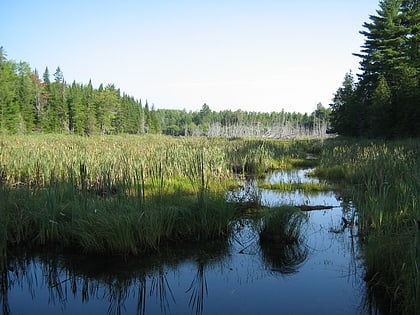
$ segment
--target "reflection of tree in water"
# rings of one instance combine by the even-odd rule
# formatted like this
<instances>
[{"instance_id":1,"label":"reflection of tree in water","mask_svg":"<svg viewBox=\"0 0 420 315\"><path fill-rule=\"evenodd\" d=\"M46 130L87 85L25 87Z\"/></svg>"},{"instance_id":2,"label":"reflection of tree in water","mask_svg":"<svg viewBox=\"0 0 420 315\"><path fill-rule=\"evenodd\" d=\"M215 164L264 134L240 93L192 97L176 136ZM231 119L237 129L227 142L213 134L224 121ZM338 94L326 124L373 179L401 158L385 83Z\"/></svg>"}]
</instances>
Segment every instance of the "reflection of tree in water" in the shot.
<instances>
[{"instance_id":1,"label":"reflection of tree in water","mask_svg":"<svg viewBox=\"0 0 420 315\"><path fill-rule=\"evenodd\" d=\"M233 191L229 191L227 194L227 200L231 202L235 203L236 207L240 207L244 209L255 207L259 207L261 204L261 192L258 188L257 179L253 176L238 176L239 186L239 190Z\"/></svg>"}]
</instances>

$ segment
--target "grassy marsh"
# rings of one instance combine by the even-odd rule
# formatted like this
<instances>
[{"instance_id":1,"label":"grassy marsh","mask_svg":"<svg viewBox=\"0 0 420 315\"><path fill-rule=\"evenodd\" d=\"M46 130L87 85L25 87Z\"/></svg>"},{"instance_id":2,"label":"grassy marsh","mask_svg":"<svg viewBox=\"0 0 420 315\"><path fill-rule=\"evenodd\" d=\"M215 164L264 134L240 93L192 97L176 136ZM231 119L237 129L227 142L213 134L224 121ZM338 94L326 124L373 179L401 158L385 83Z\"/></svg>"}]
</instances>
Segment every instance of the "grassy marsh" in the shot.
<instances>
[{"instance_id":1,"label":"grassy marsh","mask_svg":"<svg viewBox=\"0 0 420 315\"><path fill-rule=\"evenodd\" d=\"M323 191L327 191L331 190L332 186L328 184L323 182L324 183L306 182L282 182L280 183L274 183L276 184L268 183L261 183L260 182L259 187L263 189L275 190L288 191L293 191L300 190L306 192Z\"/></svg>"},{"instance_id":2,"label":"grassy marsh","mask_svg":"<svg viewBox=\"0 0 420 315\"><path fill-rule=\"evenodd\" d=\"M74 248L88 253L111 254L136 254L152 249L156 249L164 242L226 237L230 232L230 223L235 212L234 205L226 201L225 194L234 181L234 173L259 173L288 164L291 159L305 156L307 150L316 145L311 141L296 142L263 140L187 138L176 138L160 136L105 136L86 137L55 135L34 135L30 136L3 136L0 140L0 176L1 230L0 249L4 256L8 247L24 245L51 246L61 248Z\"/></svg>"},{"instance_id":3,"label":"grassy marsh","mask_svg":"<svg viewBox=\"0 0 420 315\"><path fill-rule=\"evenodd\" d=\"M420 191L420 139L412 139L388 142L384 141L357 141L345 139L326 141L320 161L320 167L315 171L316 175L343 182L348 192L351 196L358 210L359 230L363 237L364 256L367 270L366 277L372 288L377 288L391 302L392 312L408 314L418 313L420 309L420 244L419 240L420 228L420 205L419 201Z\"/></svg>"},{"instance_id":4,"label":"grassy marsh","mask_svg":"<svg viewBox=\"0 0 420 315\"><path fill-rule=\"evenodd\" d=\"M418 139L388 142L344 139L287 141L253 139L191 138L175 138L159 136L97 136L88 138L75 136L51 135L33 135L29 136L0 136L0 256L5 257L9 248L20 246L38 246L80 250L89 253L112 255L129 255L157 249L164 243L227 237L231 232L231 222L238 210L234 203L226 201L226 193L235 183L235 173L260 174L273 169L288 169L310 163L310 167L317 166L313 174L340 183L355 204L366 266L366 278L372 288L379 286L400 313L413 314L420 310L420 278L419 274L420 248L420 159ZM286 184L275 189L317 189L306 183ZM307 163L308 154L318 157Z\"/></svg>"}]
</instances>

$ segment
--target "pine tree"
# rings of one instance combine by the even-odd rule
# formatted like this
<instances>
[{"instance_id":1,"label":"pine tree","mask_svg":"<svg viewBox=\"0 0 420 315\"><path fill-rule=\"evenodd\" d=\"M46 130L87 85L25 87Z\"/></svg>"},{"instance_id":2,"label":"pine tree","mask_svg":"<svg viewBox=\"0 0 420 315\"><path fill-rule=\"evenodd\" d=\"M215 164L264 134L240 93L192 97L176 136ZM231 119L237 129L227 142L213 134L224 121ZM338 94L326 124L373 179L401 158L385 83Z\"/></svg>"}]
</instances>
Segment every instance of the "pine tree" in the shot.
<instances>
[{"instance_id":1,"label":"pine tree","mask_svg":"<svg viewBox=\"0 0 420 315\"><path fill-rule=\"evenodd\" d=\"M67 100L68 108L68 126L70 133L81 135L85 135L85 125L86 113L83 102L83 86L80 84L78 84L74 81L71 86L67 88L68 94Z\"/></svg>"},{"instance_id":2,"label":"pine tree","mask_svg":"<svg viewBox=\"0 0 420 315\"><path fill-rule=\"evenodd\" d=\"M18 104L19 108L20 116L20 127L21 131L26 133L31 132L35 129L35 117L34 106L36 91L36 87L32 79L32 73L28 64L24 62L20 62L17 66L17 72L18 80L16 100Z\"/></svg>"},{"instance_id":3,"label":"pine tree","mask_svg":"<svg viewBox=\"0 0 420 315\"><path fill-rule=\"evenodd\" d=\"M349 135L361 135L377 137L416 136L420 134L420 89L419 38L420 24L419 1L393 0L381 0L376 15L370 16L370 22L363 23L364 30L360 32L366 39L360 53L355 55L361 58L360 64L362 72L350 98L343 97L343 92L352 90L347 88L346 84L336 92L332 106L332 127L338 132Z\"/></svg>"},{"instance_id":4,"label":"pine tree","mask_svg":"<svg viewBox=\"0 0 420 315\"><path fill-rule=\"evenodd\" d=\"M51 113L53 109L51 108L50 107L51 91L51 87L50 76L48 67L47 66L43 74L42 91L41 109L40 114L40 120L41 128L43 132L52 132L50 118Z\"/></svg>"},{"instance_id":5,"label":"pine tree","mask_svg":"<svg viewBox=\"0 0 420 315\"><path fill-rule=\"evenodd\" d=\"M34 122L35 128L38 132L42 130L41 119L42 121L41 110L43 97L42 94L42 83L39 77L38 71L35 69L31 76L31 79L34 90L33 91L33 100Z\"/></svg>"},{"instance_id":6,"label":"pine tree","mask_svg":"<svg viewBox=\"0 0 420 315\"><path fill-rule=\"evenodd\" d=\"M344 135L351 136L358 136L359 133L355 125L358 118L358 114L355 106L356 102L355 98L356 96L356 86L354 81L354 77L351 71L346 74L344 78L342 87L340 87L334 95L333 102L330 106L332 111L331 116L331 131L337 133Z\"/></svg>"},{"instance_id":7,"label":"pine tree","mask_svg":"<svg viewBox=\"0 0 420 315\"><path fill-rule=\"evenodd\" d=\"M7 60L5 51L4 51L3 47L0 47L0 132L16 133L18 130L18 121L19 123L18 114L18 106L16 102L17 84L17 76L15 75L16 67L15 62Z\"/></svg>"},{"instance_id":8,"label":"pine tree","mask_svg":"<svg viewBox=\"0 0 420 315\"><path fill-rule=\"evenodd\" d=\"M68 132L69 127L68 126L67 108L66 101L66 86L63 74L59 66L54 74L54 82L50 84L50 88L51 96L49 103L50 109L48 115L50 126L51 131L58 133L63 131Z\"/></svg>"},{"instance_id":9,"label":"pine tree","mask_svg":"<svg viewBox=\"0 0 420 315\"><path fill-rule=\"evenodd\" d=\"M384 76L380 74L377 86L373 92L371 98L371 105L370 110L371 112L367 114L370 118L370 136L375 137L382 136L389 137L393 135L389 133L392 129L392 97L390 88Z\"/></svg>"},{"instance_id":10,"label":"pine tree","mask_svg":"<svg viewBox=\"0 0 420 315\"><path fill-rule=\"evenodd\" d=\"M119 98L120 100L119 90L116 90L114 85L108 85L105 89L101 84L96 95L96 118L98 130L103 134L107 134L114 133L116 125L117 114L119 110Z\"/></svg>"},{"instance_id":11,"label":"pine tree","mask_svg":"<svg viewBox=\"0 0 420 315\"><path fill-rule=\"evenodd\" d=\"M90 79L88 84L83 90L83 100L82 102L84 105L83 109L84 113L84 134L89 135L93 134L98 131L96 117L97 117L95 100L97 92L93 88L91 80Z\"/></svg>"}]
</instances>

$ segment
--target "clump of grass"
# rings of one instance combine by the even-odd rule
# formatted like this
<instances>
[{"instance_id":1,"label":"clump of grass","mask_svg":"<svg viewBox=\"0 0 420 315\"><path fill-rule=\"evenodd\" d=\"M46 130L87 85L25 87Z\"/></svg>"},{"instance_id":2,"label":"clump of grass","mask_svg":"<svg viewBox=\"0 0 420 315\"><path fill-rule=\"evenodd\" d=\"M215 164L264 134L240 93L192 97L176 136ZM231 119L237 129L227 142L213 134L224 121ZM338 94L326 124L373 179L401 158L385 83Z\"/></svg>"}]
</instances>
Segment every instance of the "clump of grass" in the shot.
<instances>
[{"instance_id":1,"label":"clump of grass","mask_svg":"<svg viewBox=\"0 0 420 315\"><path fill-rule=\"evenodd\" d=\"M272 242L286 245L298 243L301 239L302 235L301 232L302 224L307 220L307 216L303 212L292 206L283 206L279 207L267 209L263 216L261 225L260 236L260 240L263 242Z\"/></svg>"},{"instance_id":2,"label":"clump of grass","mask_svg":"<svg viewBox=\"0 0 420 315\"><path fill-rule=\"evenodd\" d=\"M316 167L319 163L318 159L312 158L311 159L305 158L295 158L290 160L289 162L293 168L311 168Z\"/></svg>"},{"instance_id":3,"label":"clump of grass","mask_svg":"<svg viewBox=\"0 0 420 315\"><path fill-rule=\"evenodd\" d=\"M316 182L281 182L279 183L272 184L268 183L260 183L259 186L262 189L276 190L287 191L293 191L300 190L306 192L326 191L331 190L331 186L324 182L314 183Z\"/></svg>"},{"instance_id":4,"label":"clump of grass","mask_svg":"<svg viewBox=\"0 0 420 315\"><path fill-rule=\"evenodd\" d=\"M317 177L327 179L336 182L340 182L346 179L346 168L341 165L335 165L333 166L323 166L317 167L313 172L312 170L312 175Z\"/></svg>"},{"instance_id":5,"label":"clump of grass","mask_svg":"<svg viewBox=\"0 0 420 315\"><path fill-rule=\"evenodd\" d=\"M134 255L159 248L161 243L200 240L218 238L227 238L230 232L230 224L234 212L231 204L227 203L223 195L216 193L206 193L202 195L200 201L195 195L183 194L180 190L170 195L149 197L146 203L140 206L136 198L129 198L125 200L116 197L106 198L97 196L86 199L75 187L72 193L56 190L46 195L40 192L28 199L14 198L23 193L12 189L8 200L2 198L2 230L5 234L2 239L5 246L18 246L22 245L52 247L58 249L74 249L87 253L94 253L104 255Z\"/></svg>"},{"instance_id":6,"label":"clump of grass","mask_svg":"<svg viewBox=\"0 0 420 315\"><path fill-rule=\"evenodd\" d=\"M283 274L290 274L296 272L299 265L305 261L308 253L307 247L303 243L302 227L303 223L307 221L307 217L305 213L292 206L279 206L281 207L266 209L261 221L259 236L263 259L270 267L272 271L279 272Z\"/></svg>"}]
</instances>

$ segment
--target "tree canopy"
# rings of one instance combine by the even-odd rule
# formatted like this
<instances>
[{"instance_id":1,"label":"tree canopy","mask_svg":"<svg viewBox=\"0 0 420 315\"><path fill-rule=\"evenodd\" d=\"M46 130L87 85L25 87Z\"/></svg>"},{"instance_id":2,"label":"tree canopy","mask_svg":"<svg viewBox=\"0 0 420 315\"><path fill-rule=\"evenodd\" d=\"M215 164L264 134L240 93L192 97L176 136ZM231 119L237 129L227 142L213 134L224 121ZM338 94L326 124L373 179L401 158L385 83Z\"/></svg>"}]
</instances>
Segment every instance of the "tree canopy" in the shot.
<instances>
[{"instance_id":1,"label":"tree canopy","mask_svg":"<svg viewBox=\"0 0 420 315\"><path fill-rule=\"evenodd\" d=\"M420 11L418 0L381 0L376 15L370 16L370 21L363 24L364 29L360 33L366 37L360 53L353 54L361 58L360 65L361 73L357 76L359 81L355 82L352 73L346 74L343 84L336 92L331 106L332 110L332 129L340 134L352 136L382 137L386 138L397 137L413 137L420 135Z\"/></svg>"},{"instance_id":2,"label":"tree canopy","mask_svg":"<svg viewBox=\"0 0 420 315\"><path fill-rule=\"evenodd\" d=\"M63 71L58 66L52 75L48 67L44 71L41 78L37 70L32 71L27 63L8 60L5 51L1 47L0 52L0 133L66 133L82 135L127 133L134 134L156 133L176 136L197 135L222 136L249 136L294 137L314 135L324 135L328 124L329 109L319 104L316 111L310 115L298 113L288 113L281 111L272 113L235 111L227 110L219 112L212 111L209 105L203 104L199 111L155 109L154 105L149 105L148 101L142 102L122 92L112 84L104 85L94 88L91 82L84 84L75 82L67 83Z\"/></svg>"}]
</instances>

